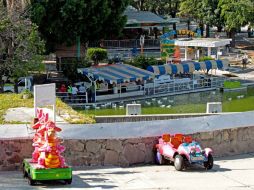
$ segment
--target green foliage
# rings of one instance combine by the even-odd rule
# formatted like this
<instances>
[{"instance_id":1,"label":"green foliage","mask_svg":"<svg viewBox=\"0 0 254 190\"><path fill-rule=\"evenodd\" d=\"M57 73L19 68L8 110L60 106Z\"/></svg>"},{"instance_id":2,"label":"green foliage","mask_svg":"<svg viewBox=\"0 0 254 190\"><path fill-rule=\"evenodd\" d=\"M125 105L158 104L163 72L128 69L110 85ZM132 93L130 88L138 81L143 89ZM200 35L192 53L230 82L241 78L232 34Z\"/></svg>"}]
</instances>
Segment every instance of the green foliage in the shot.
<instances>
[{"instance_id":1,"label":"green foliage","mask_svg":"<svg viewBox=\"0 0 254 190\"><path fill-rule=\"evenodd\" d=\"M175 17L177 12L178 12L180 1L181 0L170 0L172 1L164 0L131 0L130 3L133 6L137 9L140 10L150 11L158 15L169 15L174 18Z\"/></svg>"},{"instance_id":2,"label":"green foliage","mask_svg":"<svg viewBox=\"0 0 254 190\"><path fill-rule=\"evenodd\" d=\"M128 0L92 0L88 1L82 0L79 1L75 0L49 1L43 1L31 0L31 17L32 21L36 23L39 27L39 31L41 32L47 43L48 50L53 50L54 44L63 44L72 45L76 43L77 37L80 37L81 44L85 44L89 41L94 41L109 37L113 35L116 36L121 32L127 20L123 13L128 4Z\"/></svg>"},{"instance_id":3,"label":"green foliage","mask_svg":"<svg viewBox=\"0 0 254 190\"><path fill-rule=\"evenodd\" d=\"M68 59L62 59L61 61L62 65L61 66L63 73L69 80L73 81L77 81L81 78L84 77L76 71L78 70L76 69L81 68L89 67L93 64L91 62L84 58L80 60L75 58L70 58Z\"/></svg>"},{"instance_id":4,"label":"green foliage","mask_svg":"<svg viewBox=\"0 0 254 190\"><path fill-rule=\"evenodd\" d=\"M219 2L219 0L201 0L203 1L195 0L183 0L180 5L180 10L179 15L185 17L196 19L200 24L200 25L205 24L212 26L217 26L220 30L223 25L224 25L224 21L220 14L222 12L221 11L218 4Z\"/></svg>"},{"instance_id":5,"label":"green foliage","mask_svg":"<svg viewBox=\"0 0 254 190\"><path fill-rule=\"evenodd\" d=\"M199 57L199 62L210 60L214 60L215 59L209 56L204 56L200 58Z\"/></svg>"},{"instance_id":6,"label":"green foliage","mask_svg":"<svg viewBox=\"0 0 254 190\"><path fill-rule=\"evenodd\" d=\"M33 94L30 90L26 89L22 91L20 95L21 98L24 98L26 96L27 99L32 98L33 98Z\"/></svg>"},{"instance_id":7,"label":"green foliage","mask_svg":"<svg viewBox=\"0 0 254 190\"><path fill-rule=\"evenodd\" d=\"M100 62L98 61L101 61L105 59L107 59L107 51L106 49L98 48L89 48L87 51L87 55L88 59L93 60L96 65Z\"/></svg>"},{"instance_id":8,"label":"green foliage","mask_svg":"<svg viewBox=\"0 0 254 190\"><path fill-rule=\"evenodd\" d=\"M245 25L252 21L253 17L254 10L253 9L253 1L251 0L219 0L219 6L221 10L221 15L225 20L225 25L227 30L229 31L236 30L240 27Z\"/></svg>"},{"instance_id":9,"label":"green foliage","mask_svg":"<svg viewBox=\"0 0 254 190\"><path fill-rule=\"evenodd\" d=\"M147 69L148 66L153 65L157 65L158 63L156 59L152 57L147 57L140 55L142 56L138 56L134 58L135 59L129 61L125 61L126 64L132 65L136 67L142 68L143 69Z\"/></svg>"},{"instance_id":10,"label":"green foliage","mask_svg":"<svg viewBox=\"0 0 254 190\"><path fill-rule=\"evenodd\" d=\"M223 83L224 88L231 89L237 88L241 87L241 85L240 81L224 81L224 85Z\"/></svg>"},{"instance_id":11,"label":"green foliage","mask_svg":"<svg viewBox=\"0 0 254 190\"><path fill-rule=\"evenodd\" d=\"M21 16L22 13L13 11L11 14L8 14L5 7L0 5L0 67L0 76L5 76L8 78L12 78L16 83L19 77L28 76L32 71L39 72L45 69L42 63L43 56L42 55L44 52L44 41L41 40L38 31L38 27L27 19ZM2 87L5 83L0 83Z\"/></svg>"},{"instance_id":12,"label":"green foliage","mask_svg":"<svg viewBox=\"0 0 254 190\"><path fill-rule=\"evenodd\" d=\"M0 94L0 101L1 99L0 108L0 124L4 124L9 122L4 121L4 116L6 112L9 108L24 107L34 108L33 107L33 100L32 98L28 99L22 99L20 98L20 94L16 94L10 93L12 94ZM78 113L69 106L62 102L61 100L57 99L56 104L56 112L58 113L62 113L63 115L67 115L71 116L67 119L68 122L77 124L81 124L87 123L87 124L91 123L95 123L95 121L93 117ZM19 122L10 122L13 123L21 123Z\"/></svg>"},{"instance_id":13,"label":"green foliage","mask_svg":"<svg viewBox=\"0 0 254 190\"><path fill-rule=\"evenodd\" d=\"M208 25L213 26L217 26L219 31L225 26L228 32L235 31L240 27L245 25L249 23L254 23L254 17L253 0L201 0L203 1L195 0L184 0L181 2L179 15L187 17L196 19L199 23Z\"/></svg>"}]
</instances>

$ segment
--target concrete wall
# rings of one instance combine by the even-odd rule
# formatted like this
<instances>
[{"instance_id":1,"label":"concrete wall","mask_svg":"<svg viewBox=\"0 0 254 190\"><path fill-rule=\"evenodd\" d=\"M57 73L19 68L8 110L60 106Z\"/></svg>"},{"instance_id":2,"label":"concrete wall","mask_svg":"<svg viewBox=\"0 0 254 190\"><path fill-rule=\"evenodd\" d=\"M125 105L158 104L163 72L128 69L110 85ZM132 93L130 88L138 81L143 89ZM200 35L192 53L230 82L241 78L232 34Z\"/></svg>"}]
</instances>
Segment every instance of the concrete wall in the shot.
<instances>
[{"instance_id":1,"label":"concrete wall","mask_svg":"<svg viewBox=\"0 0 254 190\"><path fill-rule=\"evenodd\" d=\"M67 149L64 153L65 158L68 163L73 166L94 165L106 165L127 166L142 163L154 163L154 158L152 150L155 143L158 137L154 136L155 137L143 137L115 139L91 139L87 140L79 139L67 139L63 142ZM200 142L205 147L211 147L214 151L214 156L225 156L251 152L254 152L254 126L252 127L246 127L227 129L217 130L209 132L201 132L192 134L193 138ZM33 150L31 138L20 139L10 138L6 139L2 138L0 140L0 170L12 170L19 169L21 163L24 158L30 158Z\"/></svg>"}]
</instances>

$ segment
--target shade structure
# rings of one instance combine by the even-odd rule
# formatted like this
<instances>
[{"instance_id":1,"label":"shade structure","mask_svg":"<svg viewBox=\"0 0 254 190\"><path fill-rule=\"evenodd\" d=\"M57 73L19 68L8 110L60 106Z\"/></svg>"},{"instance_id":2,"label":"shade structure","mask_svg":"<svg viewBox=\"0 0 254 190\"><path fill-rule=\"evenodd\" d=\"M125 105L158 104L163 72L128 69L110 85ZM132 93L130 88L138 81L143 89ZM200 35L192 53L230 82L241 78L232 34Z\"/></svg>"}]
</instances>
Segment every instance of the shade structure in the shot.
<instances>
[{"instance_id":1,"label":"shade structure","mask_svg":"<svg viewBox=\"0 0 254 190\"><path fill-rule=\"evenodd\" d=\"M156 75L172 74L187 73L191 73L196 70L197 71L202 70L221 69L225 69L228 67L229 61L227 60L209 60L202 62L186 61L182 62L179 64L168 64L162 65L148 66L147 70L154 73Z\"/></svg>"},{"instance_id":2,"label":"shade structure","mask_svg":"<svg viewBox=\"0 0 254 190\"><path fill-rule=\"evenodd\" d=\"M180 22L177 20L166 20L155 14L151 12L147 11L140 11L131 6L128 6L124 12L124 14L127 18L127 24L126 22L125 28L138 28L149 27L168 26L174 23Z\"/></svg>"},{"instance_id":3,"label":"shade structure","mask_svg":"<svg viewBox=\"0 0 254 190\"><path fill-rule=\"evenodd\" d=\"M100 80L105 81L112 84L115 83L121 83L131 81L146 80L150 78L154 78L155 74L146 70L141 69L130 65L124 64L111 64L109 65L97 66L86 68L80 68L79 67L78 72L91 78L92 76L93 80Z\"/></svg>"}]
</instances>

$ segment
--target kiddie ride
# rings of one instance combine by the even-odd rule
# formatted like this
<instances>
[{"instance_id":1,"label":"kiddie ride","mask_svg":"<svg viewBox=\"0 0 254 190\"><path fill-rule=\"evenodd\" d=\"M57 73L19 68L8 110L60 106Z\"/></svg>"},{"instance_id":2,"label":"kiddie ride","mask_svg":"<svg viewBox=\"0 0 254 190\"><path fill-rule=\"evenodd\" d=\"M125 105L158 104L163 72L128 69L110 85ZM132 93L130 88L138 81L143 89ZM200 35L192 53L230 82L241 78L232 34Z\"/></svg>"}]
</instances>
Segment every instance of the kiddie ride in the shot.
<instances>
[{"instance_id":1,"label":"kiddie ride","mask_svg":"<svg viewBox=\"0 0 254 190\"><path fill-rule=\"evenodd\" d=\"M67 184L71 184L72 180L72 171L71 167L67 166L64 158L60 155L65 149L65 147L61 145L61 140L57 137L56 133L61 131L60 127L56 127L55 123L48 119L48 114L44 114L42 110L38 110L37 113L38 122L37 122L31 127L36 130L33 140L34 151L32 155L32 159L24 159L22 166L23 166L23 176L28 178L28 183L31 185L35 185L35 183L40 181L57 180L63 180Z\"/></svg>"},{"instance_id":2,"label":"kiddie ride","mask_svg":"<svg viewBox=\"0 0 254 190\"><path fill-rule=\"evenodd\" d=\"M175 169L179 171L183 170L184 169L192 164L200 164L202 165L208 170L212 169L213 165L213 162L212 149L208 148L202 149L199 143L194 141L193 141L191 136L185 136L181 134L176 134L172 136L169 135L171 134L163 134L161 138L159 138L158 142L159 143L155 145L155 159L157 164L164 164L168 162L174 163Z\"/></svg>"}]
</instances>

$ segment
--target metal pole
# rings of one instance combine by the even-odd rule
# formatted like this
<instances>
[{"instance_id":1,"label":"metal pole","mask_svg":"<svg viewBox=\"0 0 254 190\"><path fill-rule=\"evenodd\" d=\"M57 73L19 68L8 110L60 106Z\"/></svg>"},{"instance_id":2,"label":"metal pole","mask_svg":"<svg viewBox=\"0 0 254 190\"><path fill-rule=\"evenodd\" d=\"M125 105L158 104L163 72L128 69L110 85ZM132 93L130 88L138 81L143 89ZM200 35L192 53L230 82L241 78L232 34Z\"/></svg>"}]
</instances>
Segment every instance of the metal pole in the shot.
<instances>
[{"instance_id":1,"label":"metal pole","mask_svg":"<svg viewBox=\"0 0 254 190\"><path fill-rule=\"evenodd\" d=\"M25 89L27 89L27 78L25 76Z\"/></svg>"},{"instance_id":2,"label":"metal pole","mask_svg":"<svg viewBox=\"0 0 254 190\"><path fill-rule=\"evenodd\" d=\"M88 103L88 93L86 91L86 103Z\"/></svg>"},{"instance_id":3,"label":"metal pole","mask_svg":"<svg viewBox=\"0 0 254 190\"><path fill-rule=\"evenodd\" d=\"M56 122L56 102L53 106L53 121Z\"/></svg>"},{"instance_id":4,"label":"metal pole","mask_svg":"<svg viewBox=\"0 0 254 190\"><path fill-rule=\"evenodd\" d=\"M97 97L96 88L96 80L94 83L95 92L94 97L94 102L96 102L96 95Z\"/></svg>"},{"instance_id":5,"label":"metal pole","mask_svg":"<svg viewBox=\"0 0 254 190\"><path fill-rule=\"evenodd\" d=\"M37 110L36 97L37 97L36 92L36 86L34 86L34 116L36 119L37 115Z\"/></svg>"},{"instance_id":6,"label":"metal pole","mask_svg":"<svg viewBox=\"0 0 254 190\"><path fill-rule=\"evenodd\" d=\"M121 96L121 82L119 86L120 88L120 98Z\"/></svg>"}]
</instances>

